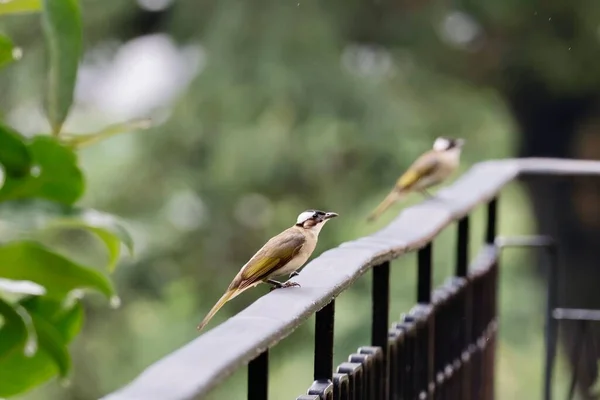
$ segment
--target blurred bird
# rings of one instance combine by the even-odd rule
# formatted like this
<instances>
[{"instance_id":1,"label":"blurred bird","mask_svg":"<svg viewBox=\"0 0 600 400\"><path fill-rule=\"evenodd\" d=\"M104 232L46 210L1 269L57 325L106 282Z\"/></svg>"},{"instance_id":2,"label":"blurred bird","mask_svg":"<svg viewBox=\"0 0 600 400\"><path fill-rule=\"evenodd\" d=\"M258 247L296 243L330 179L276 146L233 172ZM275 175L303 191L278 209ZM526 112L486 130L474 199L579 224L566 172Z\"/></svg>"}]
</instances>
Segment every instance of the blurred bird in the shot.
<instances>
[{"instance_id":1,"label":"blurred bird","mask_svg":"<svg viewBox=\"0 0 600 400\"><path fill-rule=\"evenodd\" d=\"M461 151L465 141L464 139L455 139L443 137L439 137L434 141L433 148L420 156L397 181L395 186L389 194L369 216L367 221L373 221L392 205L403 198L408 194L417 190L428 197L432 197L428 194L427 189L444 181L456 170L459 164Z\"/></svg>"},{"instance_id":2,"label":"blurred bird","mask_svg":"<svg viewBox=\"0 0 600 400\"><path fill-rule=\"evenodd\" d=\"M225 293L213 307L196 329L201 330L226 302L234 298L246 290L262 283L267 283L273 286L272 289L300 286L298 283L289 281L284 284L271 278L278 276L289 275L290 278L299 274L297 270L304 265L316 247L319 233L322 228L328 220L339 215L335 213L316 210L308 210L299 214L295 225L287 229L269 240L241 269L231 283Z\"/></svg>"}]
</instances>

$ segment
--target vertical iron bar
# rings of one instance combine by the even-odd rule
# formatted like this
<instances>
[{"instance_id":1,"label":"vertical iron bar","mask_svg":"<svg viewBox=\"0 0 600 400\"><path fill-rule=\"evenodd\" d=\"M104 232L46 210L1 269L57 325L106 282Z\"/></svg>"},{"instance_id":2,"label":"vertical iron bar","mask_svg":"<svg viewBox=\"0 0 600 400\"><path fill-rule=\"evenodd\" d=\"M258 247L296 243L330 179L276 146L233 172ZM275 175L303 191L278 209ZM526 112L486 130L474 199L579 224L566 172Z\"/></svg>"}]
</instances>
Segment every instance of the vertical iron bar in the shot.
<instances>
[{"instance_id":1,"label":"vertical iron bar","mask_svg":"<svg viewBox=\"0 0 600 400\"><path fill-rule=\"evenodd\" d=\"M432 244L431 242L418 251L418 273L417 302L423 304L428 304L431 302L432 276Z\"/></svg>"},{"instance_id":2,"label":"vertical iron bar","mask_svg":"<svg viewBox=\"0 0 600 400\"><path fill-rule=\"evenodd\" d=\"M264 400L268 399L268 379L269 375L268 358L268 348L248 364L248 391L247 396L248 400Z\"/></svg>"},{"instance_id":3,"label":"vertical iron bar","mask_svg":"<svg viewBox=\"0 0 600 400\"><path fill-rule=\"evenodd\" d=\"M569 390L567 397L568 400L572 400L574 398L580 362L580 358L584 353L585 337L587 326L588 321L582 319L579 323L579 328L577 336L577 340L575 340L573 348L573 352L575 359L573 367L572 378L570 383Z\"/></svg>"},{"instance_id":4,"label":"vertical iron bar","mask_svg":"<svg viewBox=\"0 0 600 400\"><path fill-rule=\"evenodd\" d=\"M494 360L489 358L490 347L494 345L493 342L487 344L484 348L480 348L478 358L481 362L480 369L477 373L479 380L477 387L478 391L478 396L485 398L487 392L493 392L493 370ZM488 299L484 303L484 307L479 310L483 313L478 317L480 324L477 340L487 340L486 331L490 321L493 306L493 302L490 304L490 298L485 295L486 292L490 294L492 288L488 287L492 278L489 274L494 274L490 271L482 280L480 284L483 291L476 299ZM498 210L498 200L495 196L488 204L487 211L487 223L485 241L486 245L494 245L497 232ZM495 279L492 283L495 285Z\"/></svg>"},{"instance_id":5,"label":"vertical iron bar","mask_svg":"<svg viewBox=\"0 0 600 400\"><path fill-rule=\"evenodd\" d=\"M473 271L472 279L471 296L472 305L471 309L472 315L471 331L470 336L471 348L473 351L471 359L471 399L476 400L481 400L480 390L482 378L482 365L481 350L478 341L482 332L483 301L481 271Z\"/></svg>"},{"instance_id":6,"label":"vertical iron bar","mask_svg":"<svg viewBox=\"0 0 600 400\"><path fill-rule=\"evenodd\" d=\"M388 348L389 302L389 288L390 266L390 262L385 262L380 265L373 268L372 293L372 318L371 341L372 345L381 347L383 355L383 367L382 376L377 377L379 385L379 392L383 399L387 399L389 395L389 365Z\"/></svg>"},{"instance_id":7,"label":"vertical iron bar","mask_svg":"<svg viewBox=\"0 0 600 400\"><path fill-rule=\"evenodd\" d=\"M333 375L333 355L334 325L335 300L333 300L316 314L315 337L314 360L314 381L332 381Z\"/></svg>"},{"instance_id":8,"label":"vertical iron bar","mask_svg":"<svg viewBox=\"0 0 600 400\"><path fill-rule=\"evenodd\" d=\"M551 400L552 396L552 389L551 385L558 337L558 322L553 316L553 311L558 305L558 268L557 247L553 244L546 248L546 253L548 260L548 279L545 324L546 324L545 335L546 358L545 365L544 388L544 400Z\"/></svg>"},{"instance_id":9,"label":"vertical iron bar","mask_svg":"<svg viewBox=\"0 0 600 400\"><path fill-rule=\"evenodd\" d=\"M461 277L466 277L468 272L469 244L469 216L467 215L458 221L457 248L456 271L456 276Z\"/></svg>"},{"instance_id":10,"label":"vertical iron bar","mask_svg":"<svg viewBox=\"0 0 600 400\"><path fill-rule=\"evenodd\" d=\"M494 244L495 239L497 232L497 211L498 199L494 198L488 203L487 214L487 223L485 241L486 244Z\"/></svg>"},{"instance_id":11,"label":"vertical iron bar","mask_svg":"<svg viewBox=\"0 0 600 400\"><path fill-rule=\"evenodd\" d=\"M457 361L461 363L461 370L455 373L454 382L454 391L457 399L466 400L470 400L471 393L469 389L471 381L470 365L467 361L468 350L472 342L471 334L472 326L472 284L468 276L469 252L470 230L469 216L467 215L458 221L456 270L456 276L464 279L464 282L459 280L460 284L459 289L459 295L457 299L458 317L459 323L457 327L458 333L457 348Z\"/></svg>"},{"instance_id":12,"label":"vertical iron bar","mask_svg":"<svg viewBox=\"0 0 600 400\"><path fill-rule=\"evenodd\" d=\"M434 342L435 338L434 315L434 310L431 304L432 302L432 242L430 242L418 251L418 265L417 300L419 305L426 306L420 310L422 320L418 322L419 337L417 341L422 364L419 365L418 371L420 383L419 389L424 392L427 400L430 399L432 387L429 385L434 383L434 375L433 371L434 363Z\"/></svg>"},{"instance_id":13,"label":"vertical iron bar","mask_svg":"<svg viewBox=\"0 0 600 400\"><path fill-rule=\"evenodd\" d=\"M397 325L397 328L404 330L404 358L402 367L404 372L403 379L404 387L402 400L408 400L418 398L419 388L419 374L418 376L421 360L417 346L417 342L416 323L414 317L409 315L404 315L403 319L403 323Z\"/></svg>"}]
</instances>

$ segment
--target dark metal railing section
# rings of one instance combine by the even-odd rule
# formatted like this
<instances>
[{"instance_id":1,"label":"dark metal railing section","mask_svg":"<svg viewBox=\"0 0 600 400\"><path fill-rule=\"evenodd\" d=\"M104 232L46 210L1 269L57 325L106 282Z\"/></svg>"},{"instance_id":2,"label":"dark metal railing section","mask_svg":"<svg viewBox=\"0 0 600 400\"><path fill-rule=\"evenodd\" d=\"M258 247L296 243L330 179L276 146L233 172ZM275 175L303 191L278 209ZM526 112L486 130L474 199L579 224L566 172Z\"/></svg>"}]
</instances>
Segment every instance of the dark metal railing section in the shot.
<instances>
[{"instance_id":1,"label":"dark metal railing section","mask_svg":"<svg viewBox=\"0 0 600 400\"><path fill-rule=\"evenodd\" d=\"M512 243L496 241L498 213L497 194L504 185L521 175L600 175L600 162L541 159L520 159L479 163L451 186L439 191L436 197L403 211L389 226L374 234L342 245L326 252L308 264L297 279L303 290L271 292L238 314L151 366L129 385L107 396L103 400L128 400L145 399L176 400L201 398L235 371L248 363L248 400L268 400L269 350L312 315L316 314L314 365L314 381L305 395L298 396L298 400L391 400L444 399L477 400L494 399L494 372L496 339L498 327L497 312L498 261L500 250ZM371 340L369 345L360 347L344 362L333 368L335 297L370 269L373 273L372 296ZM389 322L390 262L409 251L418 251L417 304L397 321ZM432 289L432 247L438 232L455 222L458 228L455 273L440 287ZM598 319L588 310L567 310L557 308L555 284L551 281L548 292L545 399L550 399L550 382L555 353L558 319ZM478 256L469 264L470 228L469 213L480 204L487 207L485 236Z\"/></svg>"},{"instance_id":2,"label":"dark metal railing section","mask_svg":"<svg viewBox=\"0 0 600 400\"><path fill-rule=\"evenodd\" d=\"M455 275L440 287L432 291L432 242L418 251L418 272L417 305L390 326L388 322L389 287L389 261L373 267L372 305L373 311L370 346L361 347L336 369L336 379L317 377L305 395L299 396L297 400L322 399L394 399L479 399L484 400L493 398L494 349L497 326L496 298L498 271L498 249L493 245L497 214L497 202L493 199L488 206L488 226L485 245L469 271L467 265L469 226L468 217L461 218L458 225L457 259ZM331 371L332 349L333 343L322 338L331 336L331 330L321 332L317 331L314 345L327 343L327 348L315 360L315 366L321 363L327 371ZM332 329L333 313L328 316Z\"/></svg>"}]
</instances>

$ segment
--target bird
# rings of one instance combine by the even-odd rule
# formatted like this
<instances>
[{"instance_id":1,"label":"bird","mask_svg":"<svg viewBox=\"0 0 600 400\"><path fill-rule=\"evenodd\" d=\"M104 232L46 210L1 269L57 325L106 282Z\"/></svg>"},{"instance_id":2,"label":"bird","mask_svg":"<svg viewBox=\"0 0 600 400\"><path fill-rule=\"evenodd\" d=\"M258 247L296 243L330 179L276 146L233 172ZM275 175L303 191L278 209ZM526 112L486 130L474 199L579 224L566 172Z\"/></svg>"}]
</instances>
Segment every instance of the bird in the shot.
<instances>
[{"instance_id":1,"label":"bird","mask_svg":"<svg viewBox=\"0 0 600 400\"><path fill-rule=\"evenodd\" d=\"M231 283L226 291L197 327L200 332L225 303L236 297L245 291L263 282L272 285L271 290L292 287L301 287L298 283L290 281L283 283L272 278L287 275L291 278L298 275L297 270L304 265L315 249L317 244L319 234L324 225L331 219L339 215L334 212L326 212L318 210L308 210L299 214L295 224L269 240L240 270Z\"/></svg>"},{"instance_id":2,"label":"bird","mask_svg":"<svg viewBox=\"0 0 600 400\"><path fill-rule=\"evenodd\" d=\"M411 192L418 191L427 197L431 197L427 189L443 182L458 168L462 149L465 143L465 139L457 138L439 137L434 141L432 149L424 153L414 161L408 169L397 181L393 189L388 195L375 209L366 219L371 222L377 218L392 205L403 198Z\"/></svg>"}]
</instances>

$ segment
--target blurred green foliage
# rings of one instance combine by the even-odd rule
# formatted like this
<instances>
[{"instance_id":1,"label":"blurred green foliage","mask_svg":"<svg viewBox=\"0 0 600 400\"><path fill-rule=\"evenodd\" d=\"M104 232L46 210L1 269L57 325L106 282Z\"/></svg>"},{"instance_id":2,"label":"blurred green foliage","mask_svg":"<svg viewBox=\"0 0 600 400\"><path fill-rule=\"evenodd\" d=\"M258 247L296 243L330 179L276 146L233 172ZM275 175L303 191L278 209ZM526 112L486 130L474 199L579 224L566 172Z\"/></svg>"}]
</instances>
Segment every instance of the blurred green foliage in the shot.
<instances>
[{"instance_id":1,"label":"blurred green foliage","mask_svg":"<svg viewBox=\"0 0 600 400\"><path fill-rule=\"evenodd\" d=\"M53 130L52 135L37 135L29 139L7 125L0 124L0 356L0 397L11 397L26 392L58 375L64 381L70 376L72 364L67 346L81 330L84 315L81 300L85 291L93 290L102 293L116 306L119 301L112 283L103 272L74 260L54 247L49 239L67 230L84 230L96 235L109 251L108 269L112 271L119 257L122 242L132 250L133 243L127 231L110 215L73 206L85 191L84 176L73 148L77 143L77 137L61 138L61 126L71 107L80 54L81 31L79 10L77 1L45 0L42 4L16 0L0 4L0 15L24 11L40 11L50 49L50 74L47 87L48 114ZM17 60L19 51L8 38L0 35L0 66Z\"/></svg>"},{"instance_id":2,"label":"blurred green foliage","mask_svg":"<svg viewBox=\"0 0 600 400\"><path fill-rule=\"evenodd\" d=\"M7 37L3 35L0 35L0 67L1 67L13 61L15 57L14 54L14 50L15 48L11 40Z\"/></svg>"},{"instance_id":3,"label":"blurred green foliage","mask_svg":"<svg viewBox=\"0 0 600 400\"><path fill-rule=\"evenodd\" d=\"M84 0L81 7L85 49L80 71L122 71L127 79L112 81L104 75L87 91L108 93L103 103L83 91L64 125L69 132L97 132L118 120L156 117L160 125L140 135L118 136L81 150L81 165L89 180L82 202L127 217L136 243L136 259L116 271L115 280L124 304L118 312L90 307L82 333L72 345L74 372L70 388L49 384L23 399L93 399L130 381L146 366L197 336L194 327L218 298L236 272L267 239L292 224L297 214L308 207L338 211L341 217L323 231L315 257L324 250L378 229L402 208L421 200L415 195L373 225L365 225L364 218L389 189L402 170L440 134L467 138L462 171L479 160L512 156L517 138L511 115L501 96L519 69L550 80L558 74L578 82L596 80L597 69L577 74L592 52L589 44L574 45L572 51L557 41L557 27L546 20L585 9L594 16L598 7L520 2L486 2L459 7L473 17L489 42L484 47L454 45L440 38L439 29L457 4L430 2L419 7L409 0L396 7L382 3L379 24L357 16L364 2L266 1L253 2L177 0L164 14L142 11L138 2ZM516 251L503 256L501 291L501 327L498 398L532 399L540 394L542 363L542 298L539 285L529 273L534 260ZM3 21L0 27L24 51L20 63L9 65L0 76L0 111L22 131L33 133L51 126L36 120L43 103L40 88L44 86L42 30L29 14ZM289 398L305 391L311 381L313 324L311 320L272 351L272 398ZM339 298L336 320L336 364L369 340L369 274ZM166 58L182 57L184 66L196 66L190 80L174 96L158 83L186 74L173 66L140 74L140 65L161 63L152 50L121 62L145 42L171 49ZM501 233L528 233L533 229L527 199L518 187L510 187L501 198ZM393 264L392 316L407 310L415 299L415 259L409 254ZM45 237L87 266L101 256L86 234ZM435 243L436 283L450 274L453 264L454 231L445 231ZM268 291L259 287L229 303L212 322L213 327ZM237 398L245 389L245 371L240 371L211 398ZM390 38L384 45L357 44L363 32L376 31ZM472 255L483 237L483 215L474 215ZM132 103L125 103L121 96L136 75L143 76ZM149 92L163 101L142 109ZM585 40L593 24L591 17L580 37Z\"/></svg>"},{"instance_id":4,"label":"blurred green foliage","mask_svg":"<svg viewBox=\"0 0 600 400\"><path fill-rule=\"evenodd\" d=\"M43 0L42 24L47 44L49 61L49 65L46 102L46 110L53 134L58 135L67 116L73 101L73 93L76 81L78 65L82 51L82 36L81 15L79 7L79 0L65 0L59 1Z\"/></svg>"}]
</instances>

